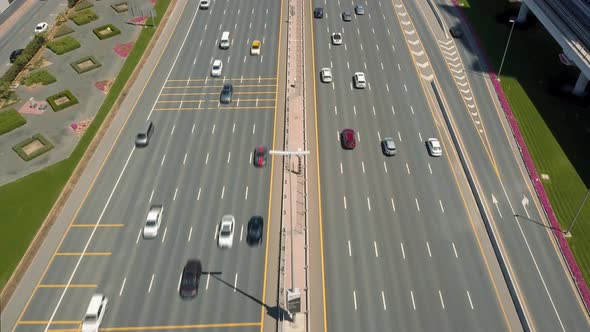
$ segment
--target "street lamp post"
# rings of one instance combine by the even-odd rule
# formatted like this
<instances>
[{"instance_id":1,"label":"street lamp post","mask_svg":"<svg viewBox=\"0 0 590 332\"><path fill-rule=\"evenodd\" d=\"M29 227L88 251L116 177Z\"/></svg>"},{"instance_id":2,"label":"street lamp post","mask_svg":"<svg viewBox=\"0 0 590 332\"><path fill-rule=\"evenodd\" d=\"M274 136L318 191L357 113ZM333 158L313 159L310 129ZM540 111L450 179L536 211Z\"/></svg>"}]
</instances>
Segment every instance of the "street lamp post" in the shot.
<instances>
[{"instance_id":1,"label":"street lamp post","mask_svg":"<svg viewBox=\"0 0 590 332\"><path fill-rule=\"evenodd\" d=\"M511 38L516 21L515 19L511 19L508 21L512 23L510 31L506 45L501 62L501 63L497 76L497 80L500 81L500 77L502 69L507 52Z\"/></svg>"},{"instance_id":2,"label":"street lamp post","mask_svg":"<svg viewBox=\"0 0 590 332\"><path fill-rule=\"evenodd\" d=\"M590 195L590 188L589 188L586 193L584 198L581 203L569 226L565 232L563 233L568 237L572 236L571 235L570 231L571 231L586 201Z\"/></svg>"}]
</instances>

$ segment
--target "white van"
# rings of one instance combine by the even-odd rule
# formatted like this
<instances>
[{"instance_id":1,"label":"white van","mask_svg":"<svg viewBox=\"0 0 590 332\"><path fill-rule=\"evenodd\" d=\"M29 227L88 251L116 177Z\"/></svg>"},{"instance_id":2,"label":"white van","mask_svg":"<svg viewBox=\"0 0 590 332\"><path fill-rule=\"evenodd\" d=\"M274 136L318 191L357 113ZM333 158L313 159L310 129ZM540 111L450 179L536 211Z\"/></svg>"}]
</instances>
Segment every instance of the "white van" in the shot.
<instances>
[{"instance_id":1,"label":"white van","mask_svg":"<svg viewBox=\"0 0 590 332\"><path fill-rule=\"evenodd\" d=\"M229 31L224 31L222 34L222 36L219 43L219 47L222 49L228 49L230 46L230 35Z\"/></svg>"},{"instance_id":2,"label":"white van","mask_svg":"<svg viewBox=\"0 0 590 332\"><path fill-rule=\"evenodd\" d=\"M101 323L103 319L105 313L108 300L107 297L102 294L96 294L92 296L89 304L84 318L82 324L82 332L98 332Z\"/></svg>"}]
</instances>

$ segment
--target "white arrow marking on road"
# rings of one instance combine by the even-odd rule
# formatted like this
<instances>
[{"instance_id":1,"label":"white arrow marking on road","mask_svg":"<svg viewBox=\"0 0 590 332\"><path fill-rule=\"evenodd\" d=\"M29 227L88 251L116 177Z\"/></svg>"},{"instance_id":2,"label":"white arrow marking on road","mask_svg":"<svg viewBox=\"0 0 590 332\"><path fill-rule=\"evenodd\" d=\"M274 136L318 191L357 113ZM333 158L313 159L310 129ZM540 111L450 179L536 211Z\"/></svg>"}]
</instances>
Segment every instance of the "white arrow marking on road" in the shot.
<instances>
[{"instance_id":1,"label":"white arrow marking on road","mask_svg":"<svg viewBox=\"0 0 590 332\"><path fill-rule=\"evenodd\" d=\"M530 216L528 211L526 207L527 205L528 207L529 202L528 198L525 196L523 196L523 200L521 202L526 213L528 218L530 219Z\"/></svg>"},{"instance_id":2,"label":"white arrow marking on road","mask_svg":"<svg viewBox=\"0 0 590 332\"><path fill-rule=\"evenodd\" d=\"M123 281L122 285L120 289L119 296L121 296L126 282L126 276Z\"/></svg>"},{"instance_id":3,"label":"white arrow marking on road","mask_svg":"<svg viewBox=\"0 0 590 332\"><path fill-rule=\"evenodd\" d=\"M498 202L499 203L495 196L494 196L492 192L492 201L493 203L496 207L497 211L500 216L501 220L503 218L500 210L498 206Z\"/></svg>"}]
</instances>

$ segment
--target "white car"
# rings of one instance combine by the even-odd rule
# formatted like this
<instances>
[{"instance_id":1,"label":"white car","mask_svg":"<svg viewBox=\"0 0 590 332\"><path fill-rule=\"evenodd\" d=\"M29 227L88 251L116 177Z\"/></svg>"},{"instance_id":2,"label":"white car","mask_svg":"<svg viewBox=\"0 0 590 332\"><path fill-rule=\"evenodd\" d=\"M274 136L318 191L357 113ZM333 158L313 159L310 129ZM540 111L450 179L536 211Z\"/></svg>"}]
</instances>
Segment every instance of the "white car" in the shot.
<instances>
[{"instance_id":1,"label":"white car","mask_svg":"<svg viewBox=\"0 0 590 332\"><path fill-rule=\"evenodd\" d=\"M143 232L143 238L153 238L157 237L159 228L161 224L163 209L163 205L152 205L148 213L144 227Z\"/></svg>"},{"instance_id":2,"label":"white car","mask_svg":"<svg viewBox=\"0 0 590 332\"><path fill-rule=\"evenodd\" d=\"M261 49L261 42L258 40L254 40L251 45L250 55L260 55Z\"/></svg>"},{"instance_id":3,"label":"white car","mask_svg":"<svg viewBox=\"0 0 590 332\"><path fill-rule=\"evenodd\" d=\"M342 43L342 37L341 33L337 32L336 32L332 34L331 39L333 45L341 45Z\"/></svg>"},{"instance_id":4,"label":"white car","mask_svg":"<svg viewBox=\"0 0 590 332\"><path fill-rule=\"evenodd\" d=\"M235 221L234 217L231 215L224 215L219 226L218 243L218 248L231 248L233 244Z\"/></svg>"},{"instance_id":5,"label":"white car","mask_svg":"<svg viewBox=\"0 0 590 332\"><path fill-rule=\"evenodd\" d=\"M223 66L221 60L218 59L213 62L213 63L211 71L211 76L213 77L217 77L221 76Z\"/></svg>"},{"instance_id":6,"label":"white car","mask_svg":"<svg viewBox=\"0 0 590 332\"><path fill-rule=\"evenodd\" d=\"M83 332L98 332L102 321L105 314L108 301L107 297L102 294L95 294L92 296L83 320L81 330Z\"/></svg>"},{"instance_id":7,"label":"white car","mask_svg":"<svg viewBox=\"0 0 590 332\"><path fill-rule=\"evenodd\" d=\"M366 86L366 78L364 73L362 72L356 72L353 79L355 88L360 89L364 89Z\"/></svg>"},{"instance_id":8,"label":"white car","mask_svg":"<svg viewBox=\"0 0 590 332\"><path fill-rule=\"evenodd\" d=\"M438 139L434 138L429 138L427 141L427 147L429 152L431 156L435 157L439 157L442 156L442 147Z\"/></svg>"},{"instance_id":9,"label":"white car","mask_svg":"<svg viewBox=\"0 0 590 332\"><path fill-rule=\"evenodd\" d=\"M36 33L41 33L47 31L48 27L48 23L44 22L41 22L37 24L34 31Z\"/></svg>"},{"instance_id":10,"label":"white car","mask_svg":"<svg viewBox=\"0 0 590 332\"><path fill-rule=\"evenodd\" d=\"M199 7L201 9L208 9L210 5L210 0L200 0Z\"/></svg>"},{"instance_id":11,"label":"white car","mask_svg":"<svg viewBox=\"0 0 590 332\"><path fill-rule=\"evenodd\" d=\"M320 78L323 83L328 83L332 82L332 73L330 68L322 68L320 72Z\"/></svg>"}]
</instances>

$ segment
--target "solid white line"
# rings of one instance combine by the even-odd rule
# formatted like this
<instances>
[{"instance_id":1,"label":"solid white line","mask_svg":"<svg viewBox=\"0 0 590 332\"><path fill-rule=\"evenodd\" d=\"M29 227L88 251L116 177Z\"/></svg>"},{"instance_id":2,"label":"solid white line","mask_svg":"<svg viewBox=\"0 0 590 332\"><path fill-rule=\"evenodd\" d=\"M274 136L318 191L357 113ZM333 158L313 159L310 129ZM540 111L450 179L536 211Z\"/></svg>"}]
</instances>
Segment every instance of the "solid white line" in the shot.
<instances>
[{"instance_id":1,"label":"solid white line","mask_svg":"<svg viewBox=\"0 0 590 332\"><path fill-rule=\"evenodd\" d=\"M120 289L119 296L121 296L126 282L126 276L123 281L122 285Z\"/></svg>"},{"instance_id":2,"label":"solid white line","mask_svg":"<svg viewBox=\"0 0 590 332\"><path fill-rule=\"evenodd\" d=\"M140 238L140 236L142 232L142 228L140 228L136 239L136 244L137 244Z\"/></svg>"},{"instance_id":3,"label":"solid white line","mask_svg":"<svg viewBox=\"0 0 590 332\"><path fill-rule=\"evenodd\" d=\"M224 198L225 186L222 187L221 199L223 199Z\"/></svg>"},{"instance_id":4,"label":"solid white line","mask_svg":"<svg viewBox=\"0 0 590 332\"><path fill-rule=\"evenodd\" d=\"M364 161L361 161L362 165L362 169L364 175L365 171Z\"/></svg>"},{"instance_id":5,"label":"solid white line","mask_svg":"<svg viewBox=\"0 0 590 332\"><path fill-rule=\"evenodd\" d=\"M467 294L469 301L471 309L473 310L474 308L473 303L469 292L467 289L466 293L467 291Z\"/></svg>"},{"instance_id":6,"label":"solid white line","mask_svg":"<svg viewBox=\"0 0 590 332\"><path fill-rule=\"evenodd\" d=\"M455 244L454 243L453 241L452 244L454 252L456 258L458 258L458 255Z\"/></svg>"},{"instance_id":7,"label":"solid white line","mask_svg":"<svg viewBox=\"0 0 590 332\"><path fill-rule=\"evenodd\" d=\"M385 173L388 173L387 166L386 167L386 162L384 161L383 163L385 171Z\"/></svg>"},{"instance_id":8,"label":"solid white line","mask_svg":"<svg viewBox=\"0 0 590 332\"><path fill-rule=\"evenodd\" d=\"M228 154L227 163L230 163L231 155L231 150Z\"/></svg>"},{"instance_id":9,"label":"solid white line","mask_svg":"<svg viewBox=\"0 0 590 332\"><path fill-rule=\"evenodd\" d=\"M404 247L403 243L400 243L401 251L402 251L402 255L404 260L406 259Z\"/></svg>"},{"instance_id":10,"label":"solid white line","mask_svg":"<svg viewBox=\"0 0 590 332\"><path fill-rule=\"evenodd\" d=\"M420 208L417 198L415 198L416 206L417 206L417 210L420 211Z\"/></svg>"},{"instance_id":11,"label":"solid white line","mask_svg":"<svg viewBox=\"0 0 590 332\"><path fill-rule=\"evenodd\" d=\"M348 249L349 255L351 258L351 244L349 239L348 244Z\"/></svg>"},{"instance_id":12,"label":"solid white line","mask_svg":"<svg viewBox=\"0 0 590 332\"><path fill-rule=\"evenodd\" d=\"M197 200L197 202L200 198L201 192L201 186L198 191Z\"/></svg>"},{"instance_id":13,"label":"solid white line","mask_svg":"<svg viewBox=\"0 0 590 332\"><path fill-rule=\"evenodd\" d=\"M431 175L433 174L432 171L432 169L430 163L428 163L428 167Z\"/></svg>"},{"instance_id":14,"label":"solid white line","mask_svg":"<svg viewBox=\"0 0 590 332\"><path fill-rule=\"evenodd\" d=\"M432 258L431 250L429 244L428 240L426 243L428 251L429 257Z\"/></svg>"},{"instance_id":15,"label":"solid white line","mask_svg":"<svg viewBox=\"0 0 590 332\"><path fill-rule=\"evenodd\" d=\"M162 242L163 243L165 239L167 231L167 227L165 227L164 233L162 239L161 243Z\"/></svg>"},{"instance_id":16,"label":"solid white line","mask_svg":"<svg viewBox=\"0 0 590 332\"><path fill-rule=\"evenodd\" d=\"M347 196L342 197L344 198L344 206L345 210L347 210L346 197Z\"/></svg>"},{"instance_id":17,"label":"solid white line","mask_svg":"<svg viewBox=\"0 0 590 332\"><path fill-rule=\"evenodd\" d=\"M377 257L379 257L377 245L376 241L374 241L374 245L375 255Z\"/></svg>"},{"instance_id":18,"label":"solid white line","mask_svg":"<svg viewBox=\"0 0 590 332\"><path fill-rule=\"evenodd\" d=\"M161 162L161 166L162 166L165 160L166 156L166 154L164 154Z\"/></svg>"},{"instance_id":19,"label":"solid white line","mask_svg":"<svg viewBox=\"0 0 590 332\"><path fill-rule=\"evenodd\" d=\"M438 291L441 303L443 309L445 309L444 301L442 295L441 291L440 290Z\"/></svg>"},{"instance_id":20,"label":"solid white line","mask_svg":"<svg viewBox=\"0 0 590 332\"><path fill-rule=\"evenodd\" d=\"M355 311L357 311L357 301L356 296L356 292L354 289L353 293L354 305Z\"/></svg>"},{"instance_id":21,"label":"solid white line","mask_svg":"<svg viewBox=\"0 0 590 332\"><path fill-rule=\"evenodd\" d=\"M414 310L416 310L415 300L414 298L413 291L410 292L411 294L412 303Z\"/></svg>"},{"instance_id":22,"label":"solid white line","mask_svg":"<svg viewBox=\"0 0 590 332\"><path fill-rule=\"evenodd\" d=\"M152 190L149 201L151 203L154 193L154 190Z\"/></svg>"},{"instance_id":23,"label":"solid white line","mask_svg":"<svg viewBox=\"0 0 590 332\"><path fill-rule=\"evenodd\" d=\"M396 211L395 206L395 204L393 198L391 198L391 202L392 208L394 212Z\"/></svg>"},{"instance_id":24,"label":"solid white line","mask_svg":"<svg viewBox=\"0 0 590 332\"><path fill-rule=\"evenodd\" d=\"M208 164L209 154L210 153L207 153L206 158L205 164Z\"/></svg>"},{"instance_id":25,"label":"solid white line","mask_svg":"<svg viewBox=\"0 0 590 332\"><path fill-rule=\"evenodd\" d=\"M206 290L208 290L210 277L210 275L208 272L207 277L206 286Z\"/></svg>"},{"instance_id":26,"label":"solid white line","mask_svg":"<svg viewBox=\"0 0 590 332\"><path fill-rule=\"evenodd\" d=\"M184 160L183 161L183 165L185 165L187 157L187 153L185 153Z\"/></svg>"},{"instance_id":27,"label":"solid white line","mask_svg":"<svg viewBox=\"0 0 590 332\"><path fill-rule=\"evenodd\" d=\"M240 234L240 242L242 242L243 236L243 224L241 225Z\"/></svg>"},{"instance_id":28,"label":"solid white line","mask_svg":"<svg viewBox=\"0 0 590 332\"><path fill-rule=\"evenodd\" d=\"M370 199L371 198L367 197L368 208L370 212L371 210L371 208Z\"/></svg>"},{"instance_id":29,"label":"solid white line","mask_svg":"<svg viewBox=\"0 0 590 332\"><path fill-rule=\"evenodd\" d=\"M342 175L343 173L343 167L341 161L340 163L340 171Z\"/></svg>"},{"instance_id":30,"label":"solid white line","mask_svg":"<svg viewBox=\"0 0 590 332\"><path fill-rule=\"evenodd\" d=\"M194 132L196 123L195 125L194 123L192 127L191 134L195 133Z\"/></svg>"},{"instance_id":31,"label":"solid white line","mask_svg":"<svg viewBox=\"0 0 590 332\"><path fill-rule=\"evenodd\" d=\"M174 132L175 128L175 125L173 125L170 135L172 136Z\"/></svg>"},{"instance_id":32,"label":"solid white line","mask_svg":"<svg viewBox=\"0 0 590 332\"><path fill-rule=\"evenodd\" d=\"M385 300L384 291L381 292L382 297L383 307L386 312L387 309L386 302Z\"/></svg>"},{"instance_id":33,"label":"solid white line","mask_svg":"<svg viewBox=\"0 0 590 332\"><path fill-rule=\"evenodd\" d=\"M233 291L236 292L237 282L238 277L238 273L236 273L234 283Z\"/></svg>"},{"instance_id":34,"label":"solid white line","mask_svg":"<svg viewBox=\"0 0 590 332\"><path fill-rule=\"evenodd\" d=\"M193 227L191 226L190 228L187 242L190 242L192 235Z\"/></svg>"},{"instance_id":35,"label":"solid white line","mask_svg":"<svg viewBox=\"0 0 590 332\"><path fill-rule=\"evenodd\" d=\"M153 286L154 276L156 275L152 274L151 280L149 285L148 292L149 293L151 292L152 284Z\"/></svg>"},{"instance_id":36,"label":"solid white line","mask_svg":"<svg viewBox=\"0 0 590 332\"><path fill-rule=\"evenodd\" d=\"M405 165L406 163L407 173L410 175L411 174L408 163L406 161Z\"/></svg>"},{"instance_id":37,"label":"solid white line","mask_svg":"<svg viewBox=\"0 0 590 332\"><path fill-rule=\"evenodd\" d=\"M180 287L182 279L182 273L181 271L179 278L177 289L178 292L180 289Z\"/></svg>"},{"instance_id":38,"label":"solid white line","mask_svg":"<svg viewBox=\"0 0 590 332\"><path fill-rule=\"evenodd\" d=\"M249 190L248 186L246 187L245 198L243 199L247 200L248 196L248 188Z\"/></svg>"},{"instance_id":39,"label":"solid white line","mask_svg":"<svg viewBox=\"0 0 590 332\"><path fill-rule=\"evenodd\" d=\"M175 200L177 196L178 188L176 188L175 191L173 199L173 202Z\"/></svg>"},{"instance_id":40,"label":"solid white line","mask_svg":"<svg viewBox=\"0 0 590 332\"><path fill-rule=\"evenodd\" d=\"M442 212L445 213L445 211L441 200L439 200L439 202Z\"/></svg>"}]
</instances>

